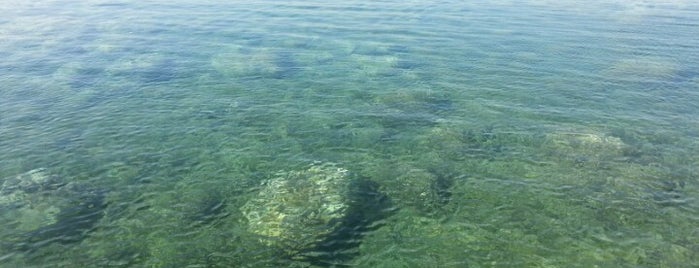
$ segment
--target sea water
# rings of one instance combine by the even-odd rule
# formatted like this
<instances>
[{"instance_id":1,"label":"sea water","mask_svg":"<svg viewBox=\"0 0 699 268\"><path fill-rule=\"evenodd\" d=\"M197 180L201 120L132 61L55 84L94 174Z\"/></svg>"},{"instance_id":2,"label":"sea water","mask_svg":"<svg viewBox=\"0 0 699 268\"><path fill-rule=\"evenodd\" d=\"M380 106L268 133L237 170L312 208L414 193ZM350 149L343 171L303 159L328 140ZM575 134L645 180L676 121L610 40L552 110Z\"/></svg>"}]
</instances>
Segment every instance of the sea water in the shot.
<instances>
[{"instance_id":1,"label":"sea water","mask_svg":"<svg viewBox=\"0 0 699 268\"><path fill-rule=\"evenodd\" d=\"M7 0L0 3L0 267L510 267L697 267L699 256L699 6L693 1L549 1L543 0L503 1L317 1L212 1ZM250 220L241 209L267 189L270 179L305 170L318 163L336 166L367 187L358 187L375 197L362 199L360 219L344 220L342 232L333 228L323 242L295 253L250 231Z\"/></svg>"}]
</instances>

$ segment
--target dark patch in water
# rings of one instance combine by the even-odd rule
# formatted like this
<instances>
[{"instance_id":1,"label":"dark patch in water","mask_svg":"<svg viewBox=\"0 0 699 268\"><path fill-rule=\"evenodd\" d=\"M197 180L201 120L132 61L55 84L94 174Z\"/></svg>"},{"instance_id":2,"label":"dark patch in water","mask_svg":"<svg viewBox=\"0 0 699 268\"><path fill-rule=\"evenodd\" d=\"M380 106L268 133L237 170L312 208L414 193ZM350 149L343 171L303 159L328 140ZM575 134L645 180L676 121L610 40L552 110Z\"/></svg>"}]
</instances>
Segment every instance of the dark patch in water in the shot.
<instances>
[{"instance_id":1,"label":"dark patch in water","mask_svg":"<svg viewBox=\"0 0 699 268\"><path fill-rule=\"evenodd\" d=\"M88 87L93 87L99 82L104 70L100 68L81 68L77 70L75 74L70 77L69 86L73 89L77 90Z\"/></svg>"},{"instance_id":2,"label":"dark patch in water","mask_svg":"<svg viewBox=\"0 0 699 268\"><path fill-rule=\"evenodd\" d=\"M428 97L425 99L423 104L426 109L430 112L435 114L439 114L441 113L450 111L454 109L453 101L449 98L443 97L438 97L434 96L436 97Z\"/></svg>"},{"instance_id":3,"label":"dark patch in water","mask_svg":"<svg viewBox=\"0 0 699 268\"><path fill-rule=\"evenodd\" d=\"M149 68L138 73L144 82L149 83L158 83L167 82L172 80L178 77L176 65L174 61L170 60L163 60Z\"/></svg>"},{"instance_id":4,"label":"dark patch in water","mask_svg":"<svg viewBox=\"0 0 699 268\"><path fill-rule=\"evenodd\" d=\"M410 52L408 47L404 45L391 45L390 47L389 45L388 51L394 53L408 53Z\"/></svg>"},{"instance_id":5,"label":"dark patch in water","mask_svg":"<svg viewBox=\"0 0 699 268\"><path fill-rule=\"evenodd\" d=\"M379 228L384 225L380 222L394 213L392 203L389 198L378 190L380 186L376 183L365 179L360 179L354 183L351 194L353 199L347 215L343 220L338 229L331 234L322 242L317 245L314 249L304 252L297 256L291 256L292 259L303 261L319 267L349 267L343 263L346 263L359 255L358 247L361 243L362 239L366 234Z\"/></svg>"},{"instance_id":6,"label":"dark patch in water","mask_svg":"<svg viewBox=\"0 0 699 268\"><path fill-rule=\"evenodd\" d=\"M13 71L26 75L29 77L33 76L37 76L52 75L58 67L57 63L44 60L36 59L33 59L22 62L24 63L16 67L11 67Z\"/></svg>"},{"instance_id":7,"label":"dark patch in water","mask_svg":"<svg viewBox=\"0 0 699 268\"><path fill-rule=\"evenodd\" d=\"M134 77L140 80L141 82L149 84L150 83L159 83L168 82L177 78L180 78L178 71L179 66L174 60L168 59L155 61L151 66L143 68L121 71L117 72L116 75L130 78Z\"/></svg>"},{"instance_id":8,"label":"dark patch in water","mask_svg":"<svg viewBox=\"0 0 699 268\"><path fill-rule=\"evenodd\" d=\"M241 40L245 41L248 47L255 47L263 45L264 41L266 40L265 36L259 33L253 32L243 32L241 33L234 33L236 34L229 36L233 40ZM232 22L225 22L227 24Z\"/></svg>"},{"instance_id":9,"label":"dark patch in water","mask_svg":"<svg viewBox=\"0 0 699 268\"><path fill-rule=\"evenodd\" d=\"M699 70L692 68L684 68L686 69L682 69L676 73L673 77L672 82L678 83L682 83L691 81L696 78L699 78Z\"/></svg>"},{"instance_id":10,"label":"dark patch in water","mask_svg":"<svg viewBox=\"0 0 699 268\"><path fill-rule=\"evenodd\" d=\"M396 68L404 70L411 70L419 68L422 64L418 62L410 60L403 59L399 59L394 66Z\"/></svg>"},{"instance_id":11,"label":"dark patch in water","mask_svg":"<svg viewBox=\"0 0 699 268\"><path fill-rule=\"evenodd\" d=\"M376 121L385 128L390 129L401 129L413 127L430 127L436 125L439 118L433 113L424 109L411 109L411 107L415 108L417 105L406 104L405 106L396 107L399 109L386 109L382 111L378 111L372 114L366 115L371 121Z\"/></svg>"},{"instance_id":12,"label":"dark patch in water","mask_svg":"<svg viewBox=\"0 0 699 268\"><path fill-rule=\"evenodd\" d=\"M63 151L66 151L78 149L84 142L83 134L85 130L81 128L76 128L66 133L63 137L56 139L53 143L56 148Z\"/></svg>"},{"instance_id":13,"label":"dark patch in water","mask_svg":"<svg viewBox=\"0 0 699 268\"><path fill-rule=\"evenodd\" d=\"M685 181L661 180L652 185L649 190L652 197L655 203L663 207L678 206L683 205L687 202L683 192L685 185Z\"/></svg>"},{"instance_id":14,"label":"dark patch in water","mask_svg":"<svg viewBox=\"0 0 699 268\"><path fill-rule=\"evenodd\" d=\"M454 183L454 179L455 175L448 172L447 173L448 167L442 168L434 168L430 169L431 173L436 175L437 177L436 181L433 183L432 188L436 193L438 197L438 205L443 206L448 204L451 200L452 192L451 194L451 189Z\"/></svg>"},{"instance_id":15,"label":"dark patch in water","mask_svg":"<svg viewBox=\"0 0 699 268\"><path fill-rule=\"evenodd\" d=\"M21 251L32 252L40 248L53 243L69 244L81 241L92 230L94 226L104 215L103 211L107 204L104 200L105 194L103 191L88 190L87 192L80 191L76 191L76 194L81 194L74 202L76 203L71 207L62 209L57 216L57 221L50 225L46 226L25 234L24 242L17 244Z\"/></svg>"},{"instance_id":16,"label":"dark patch in water","mask_svg":"<svg viewBox=\"0 0 699 268\"><path fill-rule=\"evenodd\" d=\"M162 34L170 32L170 29L164 28L157 28L155 29L151 29L146 32L147 34L151 35Z\"/></svg>"},{"instance_id":17,"label":"dark patch in water","mask_svg":"<svg viewBox=\"0 0 699 268\"><path fill-rule=\"evenodd\" d=\"M197 211L188 216L188 220L191 222L190 227L196 227L210 224L216 220L221 219L226 217L230 214L226 212L226 200L218 198L216 196L210 196L204 200L200 200L198 204L196 204Z\"/></svg>"},{"instance_id":18,"label":"dark patch in water","mask_svg":"<svg viewBox=\"0 0 699 268\"><path fill-rule=\"evenodd\" d=\"M277 54L274 63L277 67L277 71L273 74L273 78L280 79L288 78L298 73L301 69L298 63L294 58L292 54L288 52L282 52Z\"/></svg>"},{"instance_id":19,"label":"dark patch in water","mask_svg":"<svg viewBox=\"0 0 699 268\"><path fill-rule=\"evenodd\" d=\"M441 94L431 94L423 92L415 92L405 101L387 101L385 110L377 112L377 117L383 117L388 121L382 124L386 126L401 125L410 125L430 126L436 123L440 116L446 113L453 111L455 106L452 100L449 96Z\"/></svg>"}]
</instances>

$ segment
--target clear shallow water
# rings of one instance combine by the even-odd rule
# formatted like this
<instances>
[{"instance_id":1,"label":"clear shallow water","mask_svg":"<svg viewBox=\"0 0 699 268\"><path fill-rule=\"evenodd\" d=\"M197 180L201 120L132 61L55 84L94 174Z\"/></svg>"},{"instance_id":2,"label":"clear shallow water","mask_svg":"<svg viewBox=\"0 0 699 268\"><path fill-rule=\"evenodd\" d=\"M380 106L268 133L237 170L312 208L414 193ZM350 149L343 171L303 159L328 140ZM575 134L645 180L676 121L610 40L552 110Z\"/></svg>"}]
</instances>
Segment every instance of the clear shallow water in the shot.
<instances>
[{"instance_id":1,"label":"clear shallow water","mask_svg":"<svg viewBox=\"0 0 699 268\"><path fill-rule=\"evenodd\" d=\"M102 1L5 1L0 6L0 175L3 185L0 201L0 264L4 267L32 266L281 267L329 266L333 263L361 267L689 267L699 264L698 196L699 106L699 6L690 2L626 1L581 4L540 1L485 2L351 1L342 3L258 1L233 2L189 1L139 3ZM383 198L382 207L351 235L330 237L337 243L308 250L303 257L284 254L285 249L263 243L250 229L241 209L263 189L262 182L284 172L306 169L314 161L333 163L374 186L370 192Z\"/></svg>"}]
</instances>

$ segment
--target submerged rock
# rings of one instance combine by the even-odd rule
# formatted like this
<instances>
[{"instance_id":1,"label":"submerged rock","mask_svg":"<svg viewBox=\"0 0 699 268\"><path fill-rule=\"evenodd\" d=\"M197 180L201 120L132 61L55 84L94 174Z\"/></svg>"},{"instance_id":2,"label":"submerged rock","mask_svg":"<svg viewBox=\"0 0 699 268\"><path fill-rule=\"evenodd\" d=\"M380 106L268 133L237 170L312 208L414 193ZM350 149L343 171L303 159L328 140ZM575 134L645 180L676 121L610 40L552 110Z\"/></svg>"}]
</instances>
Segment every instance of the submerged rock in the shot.
<instances>
[{"instance_id":1,"label":"submerged rock","mask_svg":"<svg viewBox=\"0 0 699 268\"><path fill-rule=\"evenodd\" d=\"M269 246L277 246L288 255L295 255L314 248L340 227L350 208L350 177L347 170L331 164L315 163L305 170L279 173L276 177L265 182L264 186L257 196L248 201L241 209L248 222L248 230L255 234L260 235L262 242Z\"/></svg>"},{"instance_id":2,"label":"submerged rock","mask_svg":"<svg viewBox=\"0 0 699 268\"><path fill-rule=\"evenodd\" d=\"M546 135L544 146L550 153L560 159L565 160L572 161L578 166L589 165L598 166L606 162L623 159L624 153L629 147L619 138L601 133L587 132L557 132Z\"/></svg>"},{"instance_id":3,"label":"submerged rock","mask_svg":"<svg viewBox=\"0 0 699 268\"><path fill-rule=\"evenodd\" d=\"M439 212L441 207L448 202L450 195L449 189L452 182L445 178L443 178L423 169L414 168L410 168L406 170L400 170L401 175L381 183L388 196L395 202L400 204L405 207L410 207L422 214L431 215Z\"/></svg>"},{"instance_id":4,"label":"submerged rock","mask_svg":"<svg viewBox=\"0 0 699 268\"><path fill-rule=\"evenodd\" d=\"M3 247L7 246L24 251L32 251L42 246L55 242L64 243L80 241L84 236L103 215L102 209L105 207L104 192L78 182L67 182L60 177L49 173L44 169L37 169L12 177L3 179L0 183L0 225L4 226L0 236L7 244L3 243Z\"/></svg>"}]
</instances>

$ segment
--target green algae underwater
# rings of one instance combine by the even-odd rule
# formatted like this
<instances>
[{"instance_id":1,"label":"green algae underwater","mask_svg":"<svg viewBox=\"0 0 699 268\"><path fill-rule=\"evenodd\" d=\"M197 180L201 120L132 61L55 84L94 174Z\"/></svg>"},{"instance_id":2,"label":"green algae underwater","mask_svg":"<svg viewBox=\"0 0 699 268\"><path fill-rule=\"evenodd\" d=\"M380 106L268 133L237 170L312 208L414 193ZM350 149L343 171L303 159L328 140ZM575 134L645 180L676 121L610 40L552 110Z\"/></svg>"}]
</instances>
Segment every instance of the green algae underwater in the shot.
<instances>
[{"instance_id":1,"label":"green algae underwater","mask_svg":"<svg viewBox=\"0 0 699 268\"><path fill-rule=\"evenodd\" d=\"M593 1L584 5L569 1L349 1L337 4L318 1L110 1L4 1L0 7L0 141L0 267L696 267L699 262L699 153L699 45L699 6L689 1Z\"/></svg>"}]
</instances>

